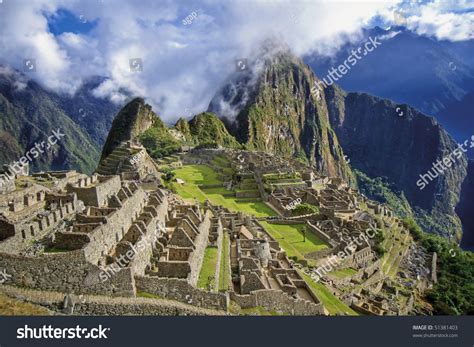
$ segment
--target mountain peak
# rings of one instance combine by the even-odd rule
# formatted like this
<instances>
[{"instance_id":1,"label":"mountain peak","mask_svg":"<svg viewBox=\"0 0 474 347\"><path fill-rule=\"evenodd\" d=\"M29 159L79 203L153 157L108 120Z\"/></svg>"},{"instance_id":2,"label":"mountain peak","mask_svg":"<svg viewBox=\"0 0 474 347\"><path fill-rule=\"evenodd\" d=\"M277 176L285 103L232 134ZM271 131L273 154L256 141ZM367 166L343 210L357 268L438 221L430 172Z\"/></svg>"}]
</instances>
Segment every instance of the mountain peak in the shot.
<instances>
[{"instance_id":1,"label":"mountain peak","mask_svg":"<svg viewBox=\"0 0 474 347\"><path fill-rule=\"evenodd\" d=\"M164 127L164 125L160 118L152 111L152 107L150 105L146 104L144 99L140 97L136 97L123 107L114 119L102 152L101 158L105 158L119 145L123 142L137 139L139 135L148 129L153 126L160 126Z\"/></svg>"},{"instance_id":2,"label":"mountain peak","mask_svg":"<svg viewBox=\"0 0 474 347\"><path fill-rule=\"evenodd\" d=\"M306 64L290 52L269 42L263 49L264 54L258 58L248 71L231 75L227 82L211 101L209 110L218 114L224 121L231 133L250 150L264 151L288 157L296 157L313 165L323 174L342 177L351 182L350 169L346 162L336 136L329 123L325 100L311 91L315 83L316 77Z\"/></svg>"}]
</instances>

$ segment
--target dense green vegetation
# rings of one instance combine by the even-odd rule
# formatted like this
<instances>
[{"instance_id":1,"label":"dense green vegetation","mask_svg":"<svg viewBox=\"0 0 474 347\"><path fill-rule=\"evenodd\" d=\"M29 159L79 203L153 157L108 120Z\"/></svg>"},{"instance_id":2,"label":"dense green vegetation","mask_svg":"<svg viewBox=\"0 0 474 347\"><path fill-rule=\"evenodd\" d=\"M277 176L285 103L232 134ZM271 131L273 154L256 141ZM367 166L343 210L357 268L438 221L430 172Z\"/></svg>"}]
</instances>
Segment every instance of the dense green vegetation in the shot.
<instances>
[{"instance_id":1,"label":"dense green vegetation","mask_svg":"<svg viewBox=\"0 0 474 347\"><path fill-rule=\"evenodd\" d=\"M386 253L386 250L384 246L384 243L386 235L384 230L383 223L380 219L376 219L377 227L377 229L381 231L377 233L376 232L372 240L374 244L374 245L373 249L378 256L381 257Z\"/></svg>"},{"instance_id":2,"label":"dense green vegetation","mask_svg":"<svg viewBox=\"0 0 474 347\"><path fill-rule=\"evenodd\" d=\"M155 126L150 128L143 133L139 137L140 141L147 150L147 151L153 158L158 159L180 151L181 146L178 140L170 134L167 128L163 126Z\"/></svg>"},{"instance_id":3,"label":"dense green vegetation","mask_svg":"<svg viewBox=\"0 0 474 347\"><path fill-rule=\"evenodd\" d=\"M435 314L458 315L474 314L474 254L467 251L463 251L455 244L437 235L424 233L412 218L404 219L404 225L410 232L415 240L419 241L428 252L436 252L438 256L438 283L434 285L434 288L427 293L427 297L434 307Z\"/></svg>"},{"instance_id":4,"label":"dense green vegetation","mask_svg":"<svg viewBox=\"0 0 474 347\"><path fill-rule=\"evenodd\" d=\"M315 206L310 204L299 204L293 209L292 210L292 215L294 216L298 216L310 214L318 213L319 211L318 207Z\"/></svg>"},{"instance_id":5,"label":"dense green vegetation","mask_svg":"<svg viewBox=\"0 0 474 347\"><path fill-rule=\"evenodd\" d=\"M360 171L356 170L353 170L357 179L359 190L369 198L386 204L392 208L395 214L399 216L404 217L412 215L412 211L410 205L402 192L396 194L393 186L392 186L381 177L371 178Z\"/></svg>"},{"instance_id":6,"label":"dense green vegetation","mask_svg":"<svg viewBox=\"0 0 474 347\"><path fill-rule=\"evenodd\" d=\"M165 167L161 169L162 174L163 172L162 178L165 182L169 183L170 182L174 179L176 174L175 173L172 169L168 167Z\"/></svg>"},{"instance_id":7,"label":"dense green vegetation","mask_svg":"<svg viewBox=\"0 0 474 347\"><path fill-rule=\"evenodd\" d=\"M229 134L223 123L214 113L206 112L194 116L190 121L189 126L190 132L195 142L201 145L205 144L209 145L214 144L229 148L240 148L241 146L233 136ZM182 124L180 127L183 128Z\"/></svg>"},{"instance_id":8,"label":"dense green vegetation","mask_svg":"<svg viewBox=\"0 0 474 347\"><path fill-rule=\"evenodd\" d=\"M460 221L454 216L444 213L436 213L435 209L430 213L418 207L411 207L403 192L399 192L396 188L385 179L380 177L372 178L357 170L353 170L357 178L358 187L361 193L365 194L368 198L385 204L391 208L395 214L403 218L410 217L414 217L423 230L436 230L445 232L447 230L454 231L453 234L460 230Z\"/></svg>"}]
</instances>

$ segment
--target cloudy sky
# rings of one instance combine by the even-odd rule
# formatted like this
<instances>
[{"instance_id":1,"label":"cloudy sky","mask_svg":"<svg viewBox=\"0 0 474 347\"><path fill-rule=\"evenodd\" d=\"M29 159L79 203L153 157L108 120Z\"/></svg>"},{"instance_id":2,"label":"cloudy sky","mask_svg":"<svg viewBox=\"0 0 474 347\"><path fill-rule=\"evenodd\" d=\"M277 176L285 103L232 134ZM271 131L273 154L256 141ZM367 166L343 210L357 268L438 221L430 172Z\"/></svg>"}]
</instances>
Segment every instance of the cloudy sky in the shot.
<instances>
[{"instance_id":1,"label":"cloudy sky","mask_svg":"<svg viewBox=\"0 0 474 347\"><path fill-rule=\"evenodd\" d=\"M175 119L205 110L211 98L228 75L235 70L235 59L251 58L263 41L271 36L285 42L295 54L302 56L309 53L331 55L347 40L355 40L360 37L361 29L377 25L386 27L394 24L394 19L401 16L410 29L419 33L437 38L459 41L473 38L472 27L474 16L474 1L399 1L261 0L158 0L0 0L0 64L7 64L23 72L27 60L34 61L35 69L27 74L49 88L62 92L73 93L85 77L93 75L108 76L109 80L102 84L94 93L119 102L123 101L119 89L126 88L143 97L166 119Z\"/></svg>"}]
</instances>

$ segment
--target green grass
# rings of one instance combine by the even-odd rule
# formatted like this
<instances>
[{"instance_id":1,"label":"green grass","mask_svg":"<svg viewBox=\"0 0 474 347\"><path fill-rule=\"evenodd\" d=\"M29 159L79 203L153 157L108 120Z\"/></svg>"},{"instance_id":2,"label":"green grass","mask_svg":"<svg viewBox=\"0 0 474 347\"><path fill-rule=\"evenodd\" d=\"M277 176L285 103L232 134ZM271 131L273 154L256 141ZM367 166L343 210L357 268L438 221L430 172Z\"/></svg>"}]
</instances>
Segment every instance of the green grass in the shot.
<instances>
[{"instance_id":1,"label":"green grass","mask_svg":"<svg viewBox=\"0 0 474 347\"><path fill-rule=\"evenodd\" d=\"M200 288L208 290L208 285L211 284L214 286L215 278L210 284L209 282L209 278L215 276L216 267L217 261L218 249L215 247L207 247L205 251L204 256L203 262L200 273L197 285Z\"/></svg>"},{"instance_id":2,"label":"green grass","mask_svg":"<svg viewBox=\"0 0 474 347\"><path fill-rule=\"evenodd\" d=\"M219 278L219 285L218 287L219 291L225 291L229 289L230 285L230 270L229 262L230 264L229 243L229 238L228 234L224 231L223 235L221 251L221 256Z\"/></svg>"},{"instance_id":3,"label":"green grass","mask_svg":"<svg viewBox=\"0 0 474 347\"><path fill-rule=\"evenodd\" d=\"M319 251L328 248L327 244L320 240L316 235L309 231L306 232L306 241L304 241L303 233L302 231L305 226L304 224L283 225L277 224L271 224L267 222L261 222L262 225L268 233L280 243L280 245L286 252L289 257L295 257L302 260L305 254Z\"/></svg>"},{"instance_id":4,"label":"green grass","mask_svg":"<svg viewBox=\"0 0 474 347\"><path fill-rule=\"evenodd\" d=\"M200 190L206 194L213 194L227 196L235 196L235 192L231 190L227 190L227 189L223 187L215 188L202 188L201 186Z\"/></svg>"},{"instance_id":5,"label":"green grass","mask_svg":"<svg viewBox=\"0 0 474 347\"><path fill-rule=\"evenodd\" d=\"M228 191L223 188L205 188L201 189L198 185L207 184L217 184L222 183L215 171L211 168L205 165L187 165L174 170L176 177L184 180L185 184L174 184L177 193L185 200L191 200L198 199L202 204L206 199L215 205L221 205L235 212L241 211L245 213L259 217L275 216L277 213L261 201L249 202L238 202L234 196L227 196L233 191Z\"/></svg>"},{"instance_id":6,"label":"green grass","mask_svg":"<svg viewBox=\"0 0 474 347\"><path fill-rule=\"evenodd\" d=\"M329 275L333 276L340 279L350 277L356 274L358 272L354 269L350 268L344 268L346 269L341 269L330 272Z\"/></svg>"},{"instance_id":7,"label":"green grass","mask_svg":"<svg viewBox=\"0 0 474 347\"><path fill-rule=\"evenodd\" d=\"M315 282L307 275L301 272L299 272L305 281L313 291L318 298L331 315L341 314L350 315L358 315L358 313L353 310L329 291L323 284Z\"/></svg>"}]
</instances>

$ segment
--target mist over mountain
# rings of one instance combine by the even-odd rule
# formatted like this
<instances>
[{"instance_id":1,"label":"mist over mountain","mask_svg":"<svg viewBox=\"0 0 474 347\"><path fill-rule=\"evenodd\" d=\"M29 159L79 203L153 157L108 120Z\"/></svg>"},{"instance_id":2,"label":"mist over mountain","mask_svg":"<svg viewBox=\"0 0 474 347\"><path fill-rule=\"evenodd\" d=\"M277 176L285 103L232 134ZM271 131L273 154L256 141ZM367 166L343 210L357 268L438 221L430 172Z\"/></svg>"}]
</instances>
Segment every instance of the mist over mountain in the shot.
<instances>
[{"instance_id":1,"label":"mist over mountain","mask_svg":"<svg viewBox=\"0 0 474 347\"><path fill-rule=\"evenodd\" d=\"M298 157L311 163L321 172L327 175L343 177L350 182L352 176L337 138L329 123L327 107L323 99L319 98L311 92L316 77L309 67L283 47L277 45L273 46L268 42L260 60L248 62L252 67L241 76L237 73L233 74L211 101L209 110L218 114L224 121L231 133L250 150L264 151L284 156Z\"/></svg>"}]
</instances>

